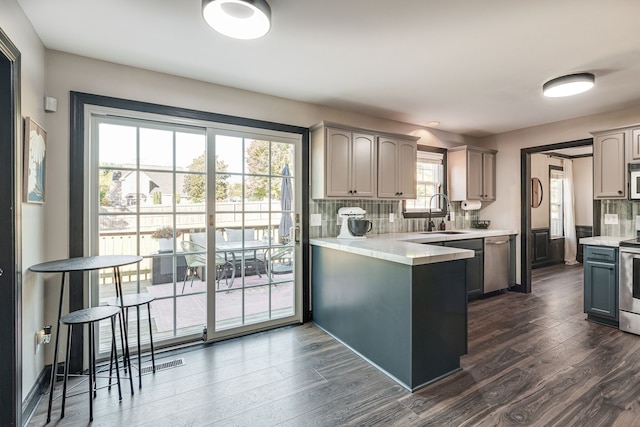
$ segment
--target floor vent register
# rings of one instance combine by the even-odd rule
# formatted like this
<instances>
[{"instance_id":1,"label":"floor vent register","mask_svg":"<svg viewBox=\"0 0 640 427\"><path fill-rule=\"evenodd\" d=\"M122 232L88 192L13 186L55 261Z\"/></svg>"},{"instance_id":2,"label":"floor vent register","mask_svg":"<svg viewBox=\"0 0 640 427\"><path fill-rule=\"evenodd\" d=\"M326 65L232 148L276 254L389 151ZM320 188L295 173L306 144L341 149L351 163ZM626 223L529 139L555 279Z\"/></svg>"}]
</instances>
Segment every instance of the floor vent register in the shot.
<instances>
[{"instance_id":1,"label":"floor vent register","mask_svg":"<svg viewBox=\"0 0 640 427\"><path fill-rule=\"evenodd\" d=\"M186 365L184 358L180 358L173 360L156 364L156 371L164 370L178 367ZM143 366L139 372L143 375L153 373L153 367L150 365L146 366Z\"/></svg>"}]
</instances>

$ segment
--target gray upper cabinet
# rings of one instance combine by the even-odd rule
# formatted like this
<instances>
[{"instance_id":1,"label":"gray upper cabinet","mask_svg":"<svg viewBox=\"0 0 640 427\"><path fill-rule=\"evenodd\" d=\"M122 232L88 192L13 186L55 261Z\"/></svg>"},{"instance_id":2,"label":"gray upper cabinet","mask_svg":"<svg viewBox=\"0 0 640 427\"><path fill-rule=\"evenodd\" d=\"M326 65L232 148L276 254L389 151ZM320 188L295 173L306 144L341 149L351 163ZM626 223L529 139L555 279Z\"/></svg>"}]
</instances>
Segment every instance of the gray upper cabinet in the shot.
<instances>
[{"instance_id":1,"label":"gray upper cabinet","mask_svg":"<svg viewBox=\"0 0 640 427\"><path fill-rule=\"evenodd\" d=\"M313 199L332 198L352 199L371 198L376 197L376 182L377 166L376 143L375 135L346 128L329 127L322 124L312 128L311 139L312 186L311 193Z\"/></svg>"},{"instance_id":2,"label":"gray upper cabinet","mask_svg":"<svg viewBox=\"0 0 640 427\"><path fill-rule=\"evenodd\" d=\"M629 130L630 138L631 151L630 156L631 154L631 160L636 161L640 161L640 127L636 127Z\"/></svg>"},{"instance_id":3,"label":"gray upper cabinet","mask_svg":"<svg viewBox=\"0 0 640 427\"><path fill-rule=\"evenodd\" d=\"M378 198L407 199L416 197L417 137L406 135L377 132L372 130L362 129L329 122L321 122L311 128L311 198L316 199L373 199Z\"/></svg>"},{"instance_id":4,"label":"gray upper cabinet","mask_svg":"<svg viewBox=\"0 0 640 427\"><path fill-rule=\"evenodd\" d=\"M378 139L378 198L405 199L414 199L416 196L416 174L417 142L380 136Z\"/></svg>"},{"instance_id":5,"label":"gray upper cabinet","mask_svg":"<svg viewBox=\"0 0 640 427\"><path fill-rule=\"evenodd\" d=\"M627 197L626 190L626 177L625 144L630 132L630 129L620 129L613 131L593 133L594 137L593 148L594 184L593 195L595 199L623 199Z\"/></svg>"},{"instance_id":6,"label":"gray upper cabinet","mask_svg":"<svg viewBox=\"0 0 640 427\"><path fill-rule=\"evenodd\" d=\"M447 155L447 164L449 184L449 196L451 201L475 200L486 201L494 201L496 197L495 185L496 163L496 155L497 151L481 148L466 146L451 148Z\"/></svg>"}]
</instances>

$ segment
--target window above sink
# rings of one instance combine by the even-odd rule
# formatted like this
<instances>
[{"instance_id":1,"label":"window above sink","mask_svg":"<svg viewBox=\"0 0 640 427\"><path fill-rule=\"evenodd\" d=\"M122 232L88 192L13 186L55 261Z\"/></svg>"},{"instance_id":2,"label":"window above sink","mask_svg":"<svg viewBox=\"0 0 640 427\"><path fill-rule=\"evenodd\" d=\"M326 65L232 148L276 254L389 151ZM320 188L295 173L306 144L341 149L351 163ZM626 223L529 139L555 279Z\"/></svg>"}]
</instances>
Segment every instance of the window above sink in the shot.
<instances>
[{"instance_id":1,"label":"window above sink","mask_svg":"<svg viewBox=\"0 0 640 427\"><path fill-rule=\"evenodd\" d=\"M446 208L445 201L440 197L431 198L435 193L447 194L446 171L447 157L447 153L446 149L421 145L418 145L417 149L416 192L416 200L403 200L403 214L405 218L426 218L430 216L433 218L443 217L446 213ZM432 202L431 206L428 205Z\"/></svg>"}]
</instances>

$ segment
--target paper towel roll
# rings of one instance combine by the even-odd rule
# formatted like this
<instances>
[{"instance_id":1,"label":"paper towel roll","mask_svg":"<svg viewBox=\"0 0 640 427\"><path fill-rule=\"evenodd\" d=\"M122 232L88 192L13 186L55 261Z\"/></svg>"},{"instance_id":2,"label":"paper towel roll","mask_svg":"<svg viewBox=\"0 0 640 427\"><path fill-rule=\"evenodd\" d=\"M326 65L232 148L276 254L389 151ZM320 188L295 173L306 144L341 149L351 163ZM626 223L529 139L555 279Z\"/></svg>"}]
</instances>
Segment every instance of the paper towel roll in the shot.
<instances>
[{"instance_id":1,"label":"paper towel roll","mask_svg":"<svg viewBox=\"0 0 640 427\"><path fill-rule=\"evenodd\" d=\"M481 201L463 201L462 200L461 205L462 210L477 210L481 208Z\"/></svg>"}]
</instances>

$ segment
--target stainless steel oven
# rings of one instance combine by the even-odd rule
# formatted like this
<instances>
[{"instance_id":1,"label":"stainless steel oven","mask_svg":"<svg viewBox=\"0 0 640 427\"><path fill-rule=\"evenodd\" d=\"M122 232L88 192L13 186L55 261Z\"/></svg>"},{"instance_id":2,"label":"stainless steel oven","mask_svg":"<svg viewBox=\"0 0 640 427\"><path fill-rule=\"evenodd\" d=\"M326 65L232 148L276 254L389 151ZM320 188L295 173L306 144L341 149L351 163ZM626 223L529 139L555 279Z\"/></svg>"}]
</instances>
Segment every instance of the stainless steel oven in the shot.
<instances>
[{"instance_id":1,"label":"stainless steel oven","mask_svg":"<svg viewBox=\"0 0 640 427\"><path fill-rule=\"evenodd\" d=\"M620 261L619 284L619 328L624 331L640 335L640 241L636 239L620 242Z\"/></svg>"}]
</instances>

